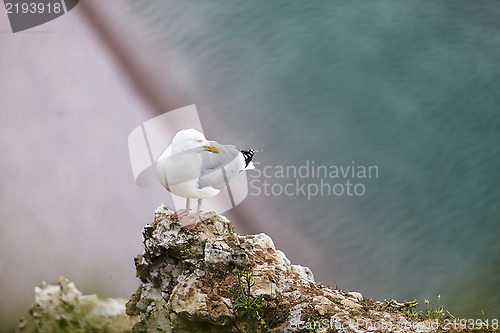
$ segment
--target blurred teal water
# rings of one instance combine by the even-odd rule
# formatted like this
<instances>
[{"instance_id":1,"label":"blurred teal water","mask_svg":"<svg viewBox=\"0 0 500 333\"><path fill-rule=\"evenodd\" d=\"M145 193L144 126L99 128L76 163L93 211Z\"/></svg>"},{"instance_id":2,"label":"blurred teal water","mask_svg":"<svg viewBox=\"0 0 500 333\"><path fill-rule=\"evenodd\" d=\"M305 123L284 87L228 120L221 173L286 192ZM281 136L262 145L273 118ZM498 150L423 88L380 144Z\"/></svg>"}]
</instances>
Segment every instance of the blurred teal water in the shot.
<instances>
[{"instance_id":1,"label":"blurred teal water","mask_svg":"<svg viewBox=\"0 0 500 333\"><path fill-rule=\"evenodd\" d=\"M360 197L317 196L308 201L303 196L261 198L266 204L263 220L286 210L287 221L300 231L293 243L307 236L313 240L329 260L309 263L322 281L360 291L369 298L436 299L439 293L445 306L458 315L479 318L481 310L487 311L490 318L500 318L500 33L500 4L490 1L421 1L417 2L385 1L326 1L318 2L276 1L230 2L159 1L139 2L129 0L129 11L143 20L144 35L159 45L166 62L176 63L198 82L196 86L180 86L192 93L206 128L219 128L215 140L233 143L237 137L242 145L265 150L257 155L261 165L300 165L313 160L318 165L377 165L380 177L363 181L367 193ZM289 179L274 179L274 183L287 183Z\"/></svg>"}]
</instances>

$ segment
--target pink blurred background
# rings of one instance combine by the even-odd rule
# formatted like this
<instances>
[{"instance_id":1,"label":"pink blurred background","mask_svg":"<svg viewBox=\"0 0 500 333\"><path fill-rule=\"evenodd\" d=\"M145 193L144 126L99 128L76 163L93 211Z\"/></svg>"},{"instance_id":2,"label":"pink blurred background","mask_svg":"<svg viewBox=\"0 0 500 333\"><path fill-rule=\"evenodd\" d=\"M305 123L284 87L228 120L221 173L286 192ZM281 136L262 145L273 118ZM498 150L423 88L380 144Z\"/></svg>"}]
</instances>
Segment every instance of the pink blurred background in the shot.
<instances>
[{"instance_id":1,"label":"pink blurred background","mask_svg":"<svg viewBox=\"0 0 500 333\"><path fill-rule=\"evenodd\" d=\"M204 104L199 89L182 57L162 59L146 34L141 34L141 23L135 20L117 2L113 4L84 0L74 9L56 20L23 32L12 34L6 15L0 15L0 153L2 157L0 164L0 291L0 331L13 330L19 318L25 315L34 298L33 288L43 282L55 283L60 275L73 281L85 293L95 293L104 296L129 298L139 284L133 264L133 257L142 251L141 229L152 220L154 210L162 203L169 204L167 192L141 189L135 185L130 167L127 144L127 136L137 126L156 115L190 104ZM240 233L275 231L277 246L283 245L292 231L285 225L275 227L251 216L257 198L253 197L227 214ZM206 136L216 139L223 126L217 128L207 119ZM305 261L308 257L290 247L287 253L294 259ZM202 114L202 122L209 117L208 111ZM113 12L104 17L102 11ZM251 143L237 142L244 146Z\"/></svg>"}]
</instances>

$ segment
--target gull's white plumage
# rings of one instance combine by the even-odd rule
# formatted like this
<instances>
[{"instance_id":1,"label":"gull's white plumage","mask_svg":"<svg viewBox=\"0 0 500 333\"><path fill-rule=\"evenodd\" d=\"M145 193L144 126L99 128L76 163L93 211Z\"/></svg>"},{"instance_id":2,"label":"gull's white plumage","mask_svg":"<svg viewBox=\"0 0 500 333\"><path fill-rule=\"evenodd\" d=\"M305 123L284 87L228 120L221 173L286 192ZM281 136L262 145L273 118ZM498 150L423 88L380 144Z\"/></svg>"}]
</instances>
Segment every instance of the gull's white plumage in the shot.
<instances>
[{"instance_id":1,"label":"gull's white plumage","mask_svg":"<svg viewBox=\"0 0 500 333\"><path fill-rule=\"evenodd\" d=\"M199 199L197 214L199 214L202 199L214 197L224 188L228 185L232 178L242 171L254 168L252 161L253 151L241 151L232 145L222 145L215 141L208 141L201 132L194 129L188 129L177 132L171 143L158 159L156 165L156 174L161 184L171 193L186 198L186 211L189 212L189 199Z\"/></svg>"}]
</instances>

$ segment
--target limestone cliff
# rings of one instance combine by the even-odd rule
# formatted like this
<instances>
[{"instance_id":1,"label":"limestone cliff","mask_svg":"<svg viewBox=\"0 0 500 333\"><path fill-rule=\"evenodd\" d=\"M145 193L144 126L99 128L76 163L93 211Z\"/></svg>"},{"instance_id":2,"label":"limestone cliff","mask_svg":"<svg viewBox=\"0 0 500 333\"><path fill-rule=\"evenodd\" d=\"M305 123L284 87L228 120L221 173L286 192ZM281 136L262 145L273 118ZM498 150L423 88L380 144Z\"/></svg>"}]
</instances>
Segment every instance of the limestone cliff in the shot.
<instances>
[{"instance_id":1,"label":"limestone cliff","mask_svg":"<svg viewBox=\"0 0 500 333\"><path fill-rule=\"evenodd\" d=\"M140 316L140 320L134 327L134 332L174 332L178 333L211 332L343 332L386 331L403 332L425 331L435 327L432 321L409 321L402 311L394 311L393 308L401 309L411 305L393 302L386 305L370 300L365 300L360 293L331 289L315 282L311 270L306 267L291 264L283 252L276 249L271 238L264 234L242 236L235 233L232 225L226 218L213 212L202 213L202 222L192 231L181 228L178 219L172 217L173 212L162 205L155 213L155 222L143 229L144 253L135 257L136 273L143 283L127 304L127 314Z\"/></svg>"},{"instance_id":2,"label":"limestone cliff","mask_svg":"<svg viewBox=\"0 0 500 333\"><path fill-rule=\"evenodd\" d=\"M167 207L161 206L155 213L154 222L143 229L144 253L135 257L136 271L141 283L137 291L124 306L125 301L120 299L103 300L94 295L86 296L80 293L73 284L62 278L57 286L46 285L42 288L36 288L36 301L28 317L21 321L18 332L144 332L201 333L262 332L314 332L318 333L335 332L424 332L442 329L442 321L415 314L413 308L417 302L400 303L393 301L383 303L366 299L359 293L332 289L316 282L310 269L297 265L292 265L283 252L275 248L272 239L264 234L242 236L235 233L234 228L226 218L213 212L202 213L200 222L193 231L182 228L179 221Z\"/></svg>"},{"instance_id":3,"label":"limestone cliff","mask_svg":"<svg viewBox=\"0 0 500 333\"><path fill-rule=\"evenodd\" d=\"M74 284L66 279L61 277L58 282L58 285L51 285L45 284L41 287L35 287L35 303L29 311L29 316L21 320L16 333L24 333L79 332L83 333L90 332L97 332L120 333L130 332L131 328L138 319L137 317L130 317L125 314L125 304L126 300L118 298L112 298L102 299L95 295L84 295L76 288Z\"/></svg>"}]
</instances>

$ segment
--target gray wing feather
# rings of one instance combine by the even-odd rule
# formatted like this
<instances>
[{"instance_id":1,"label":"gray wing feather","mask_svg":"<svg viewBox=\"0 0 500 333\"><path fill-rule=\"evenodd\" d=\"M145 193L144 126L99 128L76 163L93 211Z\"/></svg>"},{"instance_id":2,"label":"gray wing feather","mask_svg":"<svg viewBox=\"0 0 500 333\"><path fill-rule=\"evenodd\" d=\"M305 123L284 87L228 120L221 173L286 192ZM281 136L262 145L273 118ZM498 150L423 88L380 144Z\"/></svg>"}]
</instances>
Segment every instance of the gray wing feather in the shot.
<instances>
[{"instance_id":1,"label":"gray wing feather","mask_svg":"<svg viewBox=\"0 0 500 333\"><path fill-rule=\"evenodd\" d=\"M210 141L211 144L219 148L219 155L208 151L202 153L203 160L200 172L199 187L202 188L206 186L210 186L219 190L226 188L231 179L241 171L245 167L243 157L240 151L234 145L222 145L215 141Z\"/></svg>"}]
</instances>

